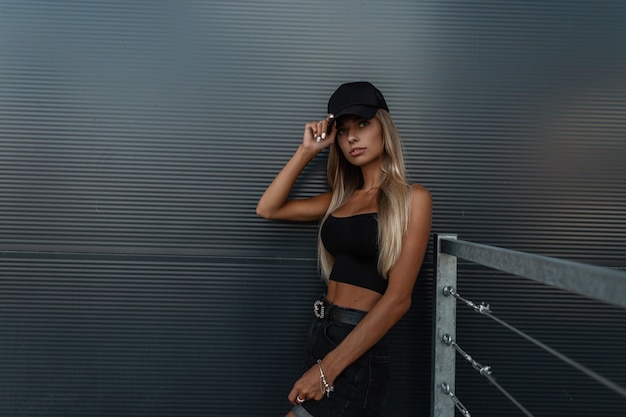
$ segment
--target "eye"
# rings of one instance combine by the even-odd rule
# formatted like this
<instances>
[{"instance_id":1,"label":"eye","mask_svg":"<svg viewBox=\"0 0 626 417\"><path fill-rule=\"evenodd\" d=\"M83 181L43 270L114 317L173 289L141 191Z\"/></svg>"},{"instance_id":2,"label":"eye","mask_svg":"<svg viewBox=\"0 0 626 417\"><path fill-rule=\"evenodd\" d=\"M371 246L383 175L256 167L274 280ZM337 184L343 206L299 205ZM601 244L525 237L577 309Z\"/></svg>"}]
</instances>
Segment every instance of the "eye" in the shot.
<instances>
[{"instance_id":1,"label":"eye","mask_svg":"<svg viewBox=\"0 0 626 417\"><path fill-rule=\"evenodd\" d=\"M360 128L363 128L369 125L369 121L365 120L364 120L360 122L359 125Z\"/></svg>"},{"instance_id":2,"label":"eye","mask_svg":"<svg viewBox=\"0 0 626 417\"><path fill-rule=\"evenodd\" d=\"M347 129L343 127L339 127L337 130L337 135L341 136L345 134L346 134L347 130Z\"/></svg>"}]
</instances>

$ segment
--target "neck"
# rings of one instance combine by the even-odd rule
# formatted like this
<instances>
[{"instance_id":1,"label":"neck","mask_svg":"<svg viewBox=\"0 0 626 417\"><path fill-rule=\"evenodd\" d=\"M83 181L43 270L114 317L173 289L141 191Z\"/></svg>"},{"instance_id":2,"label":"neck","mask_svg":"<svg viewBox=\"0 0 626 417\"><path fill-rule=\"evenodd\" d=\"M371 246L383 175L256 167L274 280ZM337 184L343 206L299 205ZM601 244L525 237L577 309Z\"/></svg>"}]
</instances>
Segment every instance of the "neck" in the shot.
<instances>
[{"instance_id":1,"label":"neck","mask_svg":"<svg viewBox=\"0 0 626 417\"><path fill-rule=\"evenodd\" d=\"M381 177L381 168L378 164L377 166L368 165L361 168L362 173L364 182L363 183L362 190L367 191L378 189L380 185Z\"/></svg>"}]
</instances>

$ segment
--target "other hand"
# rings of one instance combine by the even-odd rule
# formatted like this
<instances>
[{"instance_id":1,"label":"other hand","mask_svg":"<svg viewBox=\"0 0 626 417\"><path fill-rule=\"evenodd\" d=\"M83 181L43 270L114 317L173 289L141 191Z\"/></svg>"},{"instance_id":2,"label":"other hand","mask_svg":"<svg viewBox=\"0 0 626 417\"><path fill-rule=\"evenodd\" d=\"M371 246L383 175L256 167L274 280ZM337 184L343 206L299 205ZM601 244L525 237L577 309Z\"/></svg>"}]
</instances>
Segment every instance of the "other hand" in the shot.
<instances>
[{"instance_id":1,"label":"other hand","mask_svg":"<svg viewBox=\"0 0 626 417\"><path fill-rule=\"evenodd\" d=\"M301 378L297 381L295 383L288 397L290 403L295 405L304 403L306 401L318 401L322 399L325 394L325 391L321 384L319 368L317 364L316 364L303 374Z\"/></svg>"}]
</instances>

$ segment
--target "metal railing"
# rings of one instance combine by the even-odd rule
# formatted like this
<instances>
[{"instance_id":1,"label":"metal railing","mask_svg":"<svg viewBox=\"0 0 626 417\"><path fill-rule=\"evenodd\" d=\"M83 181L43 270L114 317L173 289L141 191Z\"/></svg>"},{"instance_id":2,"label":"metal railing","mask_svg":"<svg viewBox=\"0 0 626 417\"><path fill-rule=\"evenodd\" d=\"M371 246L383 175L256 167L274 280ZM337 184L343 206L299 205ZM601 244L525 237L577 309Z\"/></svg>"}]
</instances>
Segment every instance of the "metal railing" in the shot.
<instances>
[{"instance_id":1,"label":"metal railing","mask_svg":"<svg viewBox=\"0 0 626 417\"><path fill-rule=\"evenodd\" d=\"M457 290L457 258L507 273L526 278L626 309L626 272L516 251L459 240L455 234L440 234L435 236L435 264L436 272L434 293L432 375L432 392L431 417L453 417L457 408L464 417L470 417L470 412L455 394L455 358L457 353L471 364L481 375L485 377L526 415L532 417L531 413L492 378L490 367L478 363L456 343L456 303L460 301L481 314L487 316L522 337L622 396L626 397L626 389L618 385L494 316L487 304L477 304L462 297Z\"/></svg>"}]
</instances>

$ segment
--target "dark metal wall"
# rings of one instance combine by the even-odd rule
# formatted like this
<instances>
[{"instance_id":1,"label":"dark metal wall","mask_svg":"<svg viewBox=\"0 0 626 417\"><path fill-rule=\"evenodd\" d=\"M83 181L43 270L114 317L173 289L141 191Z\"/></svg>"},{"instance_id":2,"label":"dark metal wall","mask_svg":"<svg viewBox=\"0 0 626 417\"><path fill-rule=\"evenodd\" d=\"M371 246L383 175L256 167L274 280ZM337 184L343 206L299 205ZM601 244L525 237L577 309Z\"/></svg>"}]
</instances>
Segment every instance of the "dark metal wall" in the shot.
<instances>
[{"instance_id":1,"label":"dark metal wall","mask_svg":"<svg viewBox=\"0 0 626 417\"><path fill-rule=\"evenodd\" d=\"M0 0L0 416L224 416L251 409L258 416L285 415L287 394L298 373L311 302L323 289L315 270L316 226L268 222L255 217L254 208L260 193L298 145L304 121L323 118L327 96L342 82L367 78L383 90L405 141L410 176L432 190L435 206L433 232L457 233L463 239L618 268L626 268L625 172L626 138L626 7L622 1L315 1L88 1ZM462 264L460 289L486 301L508 305L510 318L524 325L533 314L554 319L536 330L553 336L557 327L576 356L607 369L624 369L626 358L587 342L603 338L602 326L612 329L617 343L626 344L626 318L620 313L524 283L508 289L509 280ZM429 404L432 257L429 253L415 291L412 310L392 332L395 380L385 416L426 415ZM602 416L624 406L582 381L554 393L537 386L536 372L556 375L549 387L565 385L574 380L548 363L529 374L514 360L509 375L538 416L557 406L569 415L591 416L583 406L600 397ZM507 360L537 357L460 311L467 328L465 337L477 359L512 348ZM487 417L504 415L495 406L509 407L486 382L479 384L461 369L458 389L470 411ZM323 156L308 168L293 194L307 196L325 189Z\"/></svg>"}]
</instances>

